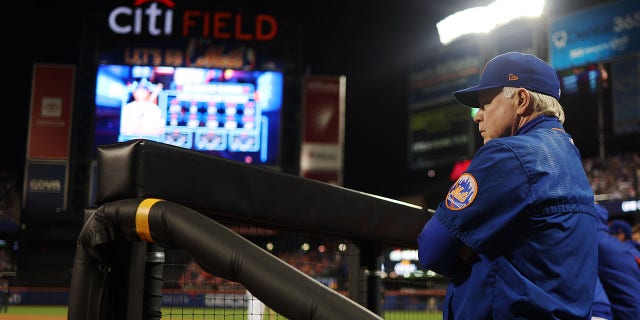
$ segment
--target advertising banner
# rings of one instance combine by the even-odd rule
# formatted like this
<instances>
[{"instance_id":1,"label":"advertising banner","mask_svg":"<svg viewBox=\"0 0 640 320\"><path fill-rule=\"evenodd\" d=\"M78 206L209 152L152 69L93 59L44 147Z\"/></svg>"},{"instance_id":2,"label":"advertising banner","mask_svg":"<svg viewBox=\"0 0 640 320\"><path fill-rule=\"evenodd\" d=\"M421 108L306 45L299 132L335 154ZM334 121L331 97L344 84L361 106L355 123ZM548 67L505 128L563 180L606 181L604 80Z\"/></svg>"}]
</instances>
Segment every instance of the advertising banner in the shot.
<instances>
[{"instance_id":1,"label":"advertising banner","mask_svg":"<svg viewBox=\"0 0 640 320\"><path fill-rule=\"evenodd\" d=\"M640 0L622 0L604 5L591 8L561 17L555 18L551 21L549 30L550 34L549 38L550 62L554 68L560 70L596 62L607 61L640 50L640 38L638 34L640 30Z\"/></svg>"},{"instance_id":2,"label":"advertising banner","mask_svg":"<svg viewBox=\"0 0 640 320\"><path fill-rule=\"evenodd\" d=\"M67 205L68 173L68 163L65 161L31 161L27 160L23 191L23 209L28 211L43 212L61 212L65 210Z\"/></svg>"},{"instance_id":3,"label":"advertising banner","mask_svg":"<svg viewBox=\"0 0 640 320\"><path fill-rule=\"evenodd\" d=\"M91 37L100 39L95 48L101 62L114 64L167 66L181 66L185 67L274 70L279 68L283 57L293 55L291 43L298 43L301 32L288 11L267 1L252 1L250 5L236 1L209 1L187 0L137 1L116 0L99 2L102 12L93 19L85 19L83 29L92 31Z\"/></svg>"},{"instance_id":4,"label":"advertising banner","mask_svg":"<svg viewBox=\"0 0 640 320\"><path fill-rule=\"evenodd\" d=\"M346 88L346 78L342 76L317 76L311 75L305 77L303 85L303 114L300 171L301 176L319 180L338 185L342 185L345 104Z\"/></svg>"},{"instance_id":5,"label":"advertising banner","mask_svg":"<svg viewBox=\"0 0 640 320\"><path fill-rule=\"evenodd\" d=\"M458 104L450 105L431 107L415 110L410 110L409 129L410 133L409 140L409 159L411 169L423 169L446 164L452 164L456 161L469 156L469 146L471 142L471 137L469 133L469 124L471 120L469 108Z\"/></svg>"},{"instance_id":6,"label":"advertising banner","mask_svg":"<svg viewBox=\"0 0 640 320\"><path fill-rule=\"evenodd\" d=\"M445 47L441 51L423 56L411 62L409 77L409 109L420 109L426 106L432 106L453 101L452 91L475 85L479 78L480 71L485 62L479 46L474 42L469 42L473 45L453 45Z\"/></svg>"},{"instance_id":7,"label":"advertising banner","mask_svg":"<svg viewBox=\"0 0 640 320\"><path fill-rule=\"evenodd\" d=\"M609 218L612 219L630 216L640 217L640 199L618 200L620 199L611 199L607 200L602 200L597 202L605 207L609 212Z\"/></svg>"},{"instance_id":8,"label":"advertising banner","mask_svg":"<svg viewBox=\"0 0 640 320\"><path fill-rule=\"evenodd\" d=\"M616 134L624 134L640 132L640 55L627 59L615 61L612 65L612 87L613 109L613 129Z\"/></svg>"},{"instance_id":9,"label":"advertising banner","mask_svg":"<svg viewBox=\"0 0 640 320\"><path fill-rule=\"evenodd\" d=\"M65 65L53 65L35 64L33 73L30 113L27 148L27 159L65 160L69 159L72 112L74 88L75 66Z\"/></svg>"},{"instance_id":10,"label":"advertising banner","mask_svg":"<svg viewBox=\"0 0 640 320\"><path fill-rule=\"evenodd\" d=\"M416 170L429 168L435 166L451 164L458 160L468 157L469 150L472 143L469 127L471 120L471 114L470 109L454 100L452 93L453 91L477 84L480 72L485 62L479 46L475 41L470 44L465 44L449 46L438 52L421 57L413 62L409 77L409 125L408 160L410 168Z\"/></svg>"}]
</instances>

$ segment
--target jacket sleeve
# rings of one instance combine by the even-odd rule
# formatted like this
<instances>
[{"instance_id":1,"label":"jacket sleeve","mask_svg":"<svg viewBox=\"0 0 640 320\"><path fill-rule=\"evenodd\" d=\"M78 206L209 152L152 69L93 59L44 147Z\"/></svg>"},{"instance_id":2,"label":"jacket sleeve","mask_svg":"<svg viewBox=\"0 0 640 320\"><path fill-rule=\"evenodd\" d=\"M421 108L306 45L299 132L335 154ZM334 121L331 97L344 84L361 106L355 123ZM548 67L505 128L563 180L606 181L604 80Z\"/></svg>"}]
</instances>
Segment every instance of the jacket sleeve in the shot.
<instances>
[{"instance_id":1,"label":"jacket sleeve","mask_svg":"<svg viewBox=\"0 0 640 320\"><path fill-rule=\"evenodd\" d=\"M473 260L469 254L470 250L434 216L426 223L418 237L418 252L421 265L426 269L430 270L447 277L456 278L464 277L469 273Z\"/></svg>"}]
</instances>

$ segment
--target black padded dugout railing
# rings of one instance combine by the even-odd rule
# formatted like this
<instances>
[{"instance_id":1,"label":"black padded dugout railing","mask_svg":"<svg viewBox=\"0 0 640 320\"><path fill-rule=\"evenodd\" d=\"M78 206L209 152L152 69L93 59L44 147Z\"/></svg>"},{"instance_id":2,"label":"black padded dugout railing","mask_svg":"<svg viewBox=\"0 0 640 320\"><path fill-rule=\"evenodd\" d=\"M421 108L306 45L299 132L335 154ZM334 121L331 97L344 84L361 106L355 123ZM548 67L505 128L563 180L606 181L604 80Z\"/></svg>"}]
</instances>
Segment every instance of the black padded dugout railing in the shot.
<instances>
[{"instance_id":1,"label":"black padded dugout railing","mask_svg":"<svg viewBox=\"0 0 640 320\"><path fill-rule=\"evenodd\" d=\"M195 211L175 203L156 199L127 199L108 203L100 207L87 221L80 236L77 250L79 254L75 261L71 288L74 293L70 303L69 319L122 319L126 315L117 313L117 305L123 305L112 286L105 286L103 281L117 261L116 257L119 253L118 235L131 241L142 240L156 244L164 248L185 248L187 253L196 259L201 267L208 272L244 285L254 295L275 311L289 319L364 319L382 319L375 314L317 281L240 236L226 227ZM160 313L162 270L158 267L151 278L156 281L155 290L146 293L147 301L143 302L142 319L160 319Z\"/></svg>"},{"instance_id":2,"label":"black padded dugout railing","mask_svg":"<svg viewBox=\"0 0 640 320\"><path fill-rule=\"evenodd\" d=\"M381 313L376 285L379 281L379 258L381 244L412 248L416 246L416 236L429 218L420 207L393 200L276 171L233 161L165 144L144 140L134 140L127 142L98 147L97 195L96 204L102 206L119 200L156 198L175 203L195 211L210 219L265 226L286 230L346 237L360 244L365 267L369 269L367 308L377 314ZM143 297L149 296L150 279L145 278L149 263L146 258L158 250L156 244L113 238L114 243L76 252L70 291L70 320L81 319L72 317L76 308L84 310L95 309L95 305L83 306L89 299L85 295L89 292L112 292L114 298L108 301L116 306L121 318L140 320L143 306L150 304ZM110 229L85 224L77 246L80 250L82 237L91 234L89 244L103 243ZM108 248L107 256L116 247L119 258L107 273L101 263L103 247ZM86 289L92 286L114 286L115 290ZM268 305L275 310L282 310L284 306ZM330 307L317 305L317 301L310 304L319 308ZM91 228L99 228L94 231L84 231ZM268 281L264 277L255 281ZM92 283L87 283L84 278L91 279ZM255 285L243 283L247 288ZM148 279L141 282L135 279Z\"/></svg>"}]
</instances>

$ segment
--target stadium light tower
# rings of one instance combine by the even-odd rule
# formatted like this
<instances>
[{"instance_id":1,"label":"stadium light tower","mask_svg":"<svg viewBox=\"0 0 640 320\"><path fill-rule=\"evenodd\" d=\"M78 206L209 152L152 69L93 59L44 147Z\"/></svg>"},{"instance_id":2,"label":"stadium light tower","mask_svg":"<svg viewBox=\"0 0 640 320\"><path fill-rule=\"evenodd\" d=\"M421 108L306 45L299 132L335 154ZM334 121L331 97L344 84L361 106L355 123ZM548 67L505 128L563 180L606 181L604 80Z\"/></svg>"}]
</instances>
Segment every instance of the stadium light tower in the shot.
<instances>
[{"instance_id":1,"label":"stadium light tower","mask_svg":"<svg viewBox=\"0 0 640 320\"><path fill-rule=\"evenodd\" d=\"M441 44L446 45L463 35L474 33L487 33L499 26L506 24L515 19L526 17L538 17L542 14L545 4L544 0L497 0L484 7L476 7L463 10L450 15L436 24L438 31Z\"/></svg>"}]
</instances>

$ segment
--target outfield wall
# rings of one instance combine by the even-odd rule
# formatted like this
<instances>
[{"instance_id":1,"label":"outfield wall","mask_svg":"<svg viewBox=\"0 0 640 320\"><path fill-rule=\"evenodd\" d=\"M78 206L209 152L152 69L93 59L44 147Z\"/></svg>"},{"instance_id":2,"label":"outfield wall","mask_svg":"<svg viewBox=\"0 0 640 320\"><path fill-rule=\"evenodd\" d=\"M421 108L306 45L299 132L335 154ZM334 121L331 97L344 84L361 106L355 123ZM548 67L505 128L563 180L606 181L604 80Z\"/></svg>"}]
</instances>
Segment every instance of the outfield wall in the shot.
<instances>
[{"instance_id":1,"label":"outfield wall","mask_svg":"<svg viewBox=\"0 0 640 320\"><path fill-rule=\"evenodd\" d=\"M162 305L176 307L221 307L246 308L248 301L253 298L246 295L245 291L212 291L208 292L188 290L164 289L162 297ZM432 310L441 311L444 294L444 290L390 290L385 292L383 307L384 311L397 310ZM11 287L10 305L67 305L69 297L67 288L42 287L38 288L28 287Z\"/></svg>"},{"instance_id":2,"label":"outfield wall","mask_svg":"<svg viewBox=\"0 0 640 320\"><path fill-rule=\"evenodd\" d=\"M36 287L38 288L30 287L11 287L11 294L9 302L14 305L67 305L69 297L68 288Z\"/></svg>"}]
</instances>

